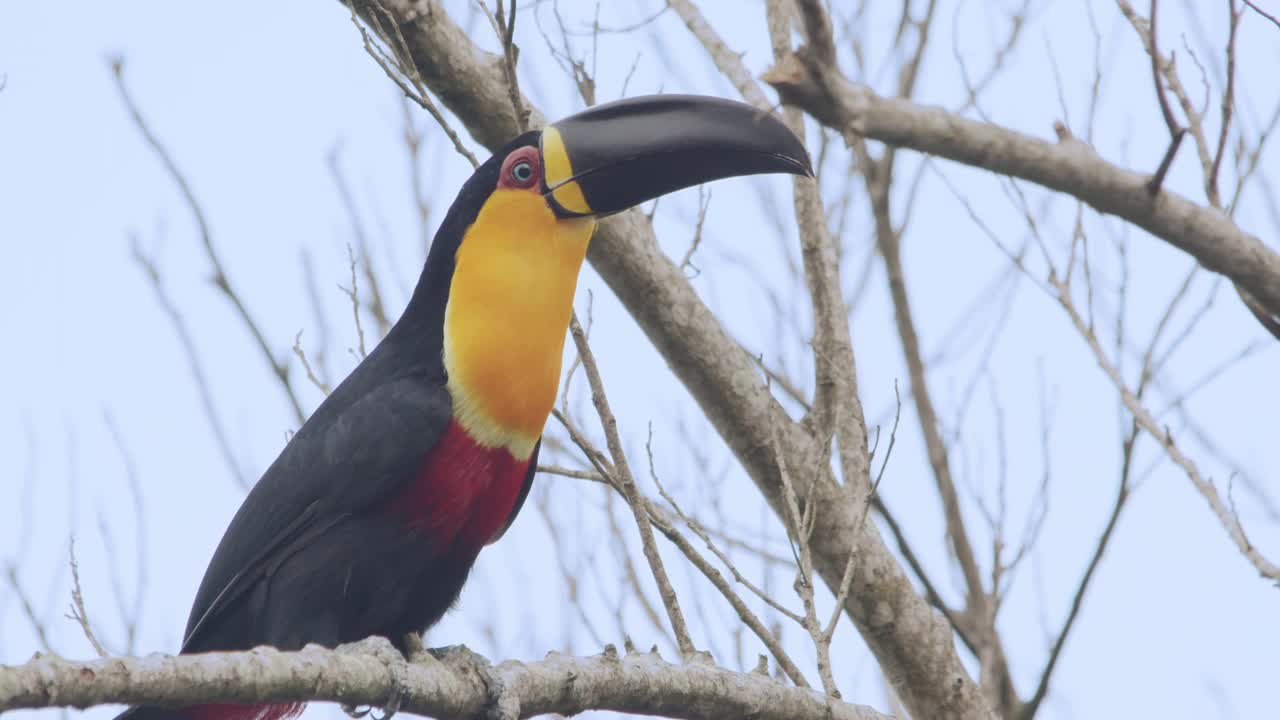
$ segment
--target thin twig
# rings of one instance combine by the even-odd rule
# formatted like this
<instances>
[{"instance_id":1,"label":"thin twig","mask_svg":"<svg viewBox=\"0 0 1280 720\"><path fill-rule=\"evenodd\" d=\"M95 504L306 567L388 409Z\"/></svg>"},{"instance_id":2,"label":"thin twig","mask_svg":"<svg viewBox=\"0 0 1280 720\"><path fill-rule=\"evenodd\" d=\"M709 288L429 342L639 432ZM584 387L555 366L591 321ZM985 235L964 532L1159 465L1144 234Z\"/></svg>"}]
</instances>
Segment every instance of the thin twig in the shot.
<instances>
[{"instance_id":1,"label":"thin twig","mask_svg":"<svg viewBox=\"0 0 1280 720\"><path fill-rule=\"evenodd\" d=\"M384 72L402 91L406 96L428 112L451 141L456 151L469 161L473 169L479 167L479 162L431 99L407 49L398 28L393 21L394 37L382 37L392 49L395 58L388 58L384 51L380 50L359 18L354 5L354 0L347 0L353 23L361 34L364 48ZM377 0L369 0L370 11L389 15Z\"/></svg>"},{"instance_id":2,"label":"thin twig","mask_svg":"<svg viewBox=\"0 0 1280 720\"><path fill-rule=\"evenodd\" d=\"M133 257L148 278L161 309L170 320L186 355L197 390L216 443L228 468L237 484L243 490L250 488L250 482L241 469L218 413L209 382L205 374L200 354L195 345L194 339L181 313L169 296L155 261L144 253L136 236L129 238Z\"/></svg>"},{"instance_id":3,"label":"thin twig","mask_svg":"<svg viewBox=\"0 0 1280 720\"><path fill-rule=\"evenodd\" d=\"M770 631L734 590L720 572L696 550L684 535L670 522L656 513L652 503L646 500L646 506L655 525L717 589L751 631L757 636L775 658L783 672L799 687L810 687L803 674L787 653L778 636ZM731 572L735 579L746 584L762 598L768 598L752 585L746 582L737 568L711 541L705 532L700 530L698 524L685 514L666 491L657 474L653 457L651 428L646 447L649 460L650 476L662 495L681 519L702 539L704 543Z\"/></svg>"},{"instance_id":4,"label":"thin twig","mask_svg":"<svg viewBox=\"0 0 1280 720\"><path fill-rule=\"evenodd\" d=\"M1153 81L1160 109L1171 138L1177 135L1180 127L1173 113L1165 93L1164 86L1161 80L1161 58L1158 48L1157 20L1158 0L1151 0L1151 8L1149 22L1150 46L1150 53Z\"/></svg>"},{"instance_id":5,"label":"thin twig","mask_svg":"<svg viewBox=\"0 0 1280 720\"><path fill-rule=\"evenodd\" d=\"M326 396L330 394L331 390L330 386L318 377L310 363L301 344L301 337L304 330L299 330L295 337L295 341L292 349L294 353L299 359L305 371L309 381Z\"/></svg>"},{"instance_id":6,"label":"thin twig","mask_svg":"<svg viewBox=\"0 0 1280 720\"><path fill-rule=\"evenodd\" d=\"M358 294L357 259L351 246L347 246L349 258L351 284L349 288L338 285L339 289L349 298L351 304L354 323L358 342L357 347L353 352L359 361L367 357L364 331L361 316L361 305Z\"/></svg>"},{"instance_id":7,"label":"thin twig","mask_svg":"<svg viewBox=\"0 0 1280 720\"><path fill-rule=\"evenodd\" d=\"M1094 551L1073 596L1068 614L1054 640L1047 660L1032 697L1025 703L1019 716L1020 720L1032 720L1047 694L1053 674L1069 636L1083 606L1083 600L1113 536L1121 513L1130 495L1130 476L1137 425L1135 421L1131 435L1126 439L1119 488L1105 527L1095 546Z\"/></svg>"},{"instance_id":8,"label":"thin twig","mask_svg":"<svg viewBox=\"0 0 1280 720\"><path fill-rule=\"evenodd\" d=\"M651 475L659 491L661 497L668 503L679 518L702 540L704 544L731 573L735 581L748 589L759 599L790 620L802 625L804 620L802 616L784 605L741 573L734 562L712 541L709 531L700 523L685 513L674 497L669 494L653 470L653 462L651 457ZM650 510L657 518L662 516L656 512L657 507Z\"/></svg>"},{"instance_id":9,"label":"thin twig","mask_svg":"<svg viewBox=\"0 0 1280 720\"><path fill-rule=\"evenodd\" d=\"M680 650L685 659L691 659L697 654L677 598L655 544L651 524L644 510L641 496L626 459L617 430L617 422L609 406L599 371L582 327L575 314L570 320L570 333L573 338L592 392L592 398L604 430L616 471L613 476L632 510L639 530L644 553L658 587Z\"/></svg>"},{"instance_id":10,"label":"thin twig","mask_svg":"<svg viewBox=\"0 0 1280 720\"><path fill-rule=\"evenodd\" d=\"M190 185L171 155L151 129L128 90L123 77L124 58L116 57L111 60L111 66L118 90L135 126L155 153L178 188L195 221L207 257L213 269L212 282L232 304L245 327L250 333L272 372L279 381L297 421L301 424L306 417L301 404L290 382L288 364L276 357L260 326L250 313L246 304L231 284L225 269L212 241L211 232L203 211Z\"/></svg>"},{"instance_id":11,"label":"thin twig","mask_svg":"<svg viewBox=\"0 0 1280 720\"><path fill-rule=\"evenodd\" d=\"M1244 9L1237 11L1234 0L1228 0L1229 22L1229 34L1226 53L1227 57L1227 77L1226 88L1221 101L1221 123L1217 146L1210 172L1206 180L1206 189L1212 205L1220 208L1221 202L1218 187L1218 177L1232 121L1234 102L1236 67L1236 50L1237 32Z\"/></svg>"},{"instance_id":12,"label":"thin twig","mask_svg":"<svg viewBox=\"0 0 1280 720\"><path fill-rule=\"evenodd\" d=\"M544 464L539 464L537 468L537 473L542 474L548 474L571 478L591 481L609 485L609 481L602 475L598 472L594 471L581 470L554 465Z\"/></svg>"},{"instance_id":13,"label":"thin twig","mask_svg":"<svg viewBox=\"0 0 1280 720\"><path fill-rule=\"evenodd\" d=\"M1254 11L1268 20L1273 24L1280 28L1280 18L1261 9L1251 0L1243 0L1244 4Z\"/></svg>"},{"instance_id":14,"label":"thin twig","mask_svg":"<svg viewBox=\"0 0 1280 720\"><path fill-rule=\"evenodd\" d=\"M329 380L331 376L328 361L328 354L326 350L329 345L330 329L320 290L316 271L311 252L304 248L300 254L305 286L316 329L316 348L311 356L316 362L317 375L323 380L325 385L331 385Z\"/></svg>"},{"instance_id":15,"label":"thin twig","mask_svg":"<svg viewBox=\"0 0 1280 720\"><path fill-rule=\"evenodd\" d=\"M703 239L703 230L711 198L711 192L704 186L699 186L699 205L693 238L688 249L681 260L679 266L682 270L691 269L695 278L701 271L692 262L693 256L698 249Z\"/></svg>"},{"instance_id":16,"label":"thin twig","mask_svg":"<svg viewBox=\"0 0 1280 720\"><path fill-rule=\"evenodd\" d=\"M334 144L326 158L326 165L337 188L348 217L357 246L360 250L360 265L367 285L369 300L366 304L367 310L377 324L379 337L385 336L392 323L387 314L377 274L373 267L368 237L360 218L355 199L341 170L339 159L340 145Z\"/></svg>"},{"instance_id":17,"label":"thin twig","mask_svg":"<svg viewBox=\"0 0 1280 720\"><path fill-rule=\"evenodd\" d=\"M414 116L407 98L401 104L403 112L404 131L403 136L408 157L410 188L420 232L424 254L428 251L431 241L431 227L429 223L431 208L429 197L424 191L423 175L422 171L423 137L416 125Z\"/></svg>"},{"instance_id":18,"label":"thin twig","mask_svg":"<svg viewBox=\"0 0 1280 720\"><path fill-rule=\"evenodd\" d=\"M8 563L5 570L5 576L13 596L17 598L23 613L35 634L40 646L47 651L53 650L45 623L39 616L32 601L19 580L17 566L12 563Z\"/></svg>"},{"instance_id":19,"label":"thin twig","mask_svg":"<svg viewBox=\"0 0 1280 720\"><path fill-rule=\"evenodd\" d=\"M1170 141L1159 165L1147 184L1148 191L1153 197L1160 192L1167 173L1186 134L1186 129L1179 127L1174 133Z\"/></svg>"},{"instance_id":20,"label":"thin twig","mask_svg":"<svg viewBox=\"0 0 1280 720\"><path fill-rule=\"evenodd\" d=\"M1129 388L1101 346L1095 334L1088 329L1064 288L1060 288L1059 301L1078 331L1092 350L1096 361L1119 392L1122 401L1142 429L1157 441L1171 460L1182 469L1205 500L1237 548L1262 577L1280 582L1280 569L1263 555L1250 543L1238 518L1230 512L1212 481L1203 477L1195 463L1182 452L1167 429L1161 425Z\"/></svg>"},{"instance_id":21,"label":"thin twig","mask_svg":"<svg viewBox=\"0 0 1280 720\"><path fill-rule=\"evenodd\" d=\"M779 441L775 438L775 454L778 459L778 470L784 494L790 538L797 563L797 573L793 586L802 603L804 610L801 625L809 634L814 645L819 676L826 694L839 700L841 695L833 676L830 653L830 637L826 635L818 620L813 579L813 561L809 543L816 511L816 503L808 502L801 508L797 493ZM852 577L853 548L851 548L843 579ZM841 590L849 585L846 580ZM851 533L856 539L857 533Z\"/></svg>"},{"instance_id":22,"label":"thin twig","mask_svg":"<svg viewBox=\"0 0 1280 720\"><path fill-rule=\"evenodd\" d=\"M732 51L711 26L698 8L689 0L667 0L667 7L675 10L689 30L708 52L718 69L733 85L748 103L762 110L769 111L773 106L743 62L740 54Z\"/></svg>"},{"instance_id":23,"label":"thin twig","mask_svg":"<svg viewBox=\"0 0 1280 720\"><path fill-rule=\"evenodd\" d=\"M510 0L509 12L504 13L503 0L496 0L496 12L490 11L484 0L475 0L489 21L502 46L503 56L503 69L506 77L508 94L515 116L518 131L523 132L527 129L530 112L524 105L516 73L518 50L514 44L514 37L516 14L516 0Z\"/></svg>"},{"instance_id":24,"label":"thin twig","mask_svg":"<svg viewBox=\"0 0 1280 720\"><path fill-rule=\"evenodd\" d=\"M100 657L107 657L108 653L96 636L90 624L83 596L79 574L79 567L75 552L75 539L73 535L70 542L69 558L72 580L72 587L71 591L72 599L71 613L66 617L77 621L89 642Z\"/></svg>"},{"instance_id":25,"label":"thin twig","mask_svg":"<svg viewBox=\"0 0 1280 720\"><path fill-rule=\"evenodd\" d=\"M127 653L135 653L139 626L143 617L143 608L149 581L149 573L146 553L148 548L145 499L136 465L126 442L112 415L104 410L104 421L122 460L132 500L135 530L134 544L135 548L135 577L132 606L126 606L126 597L123 591L120 565L111 547L105 548L112 570L111 574L113 590L126 636L123 650Z\"/></svg>"}]
</instances>

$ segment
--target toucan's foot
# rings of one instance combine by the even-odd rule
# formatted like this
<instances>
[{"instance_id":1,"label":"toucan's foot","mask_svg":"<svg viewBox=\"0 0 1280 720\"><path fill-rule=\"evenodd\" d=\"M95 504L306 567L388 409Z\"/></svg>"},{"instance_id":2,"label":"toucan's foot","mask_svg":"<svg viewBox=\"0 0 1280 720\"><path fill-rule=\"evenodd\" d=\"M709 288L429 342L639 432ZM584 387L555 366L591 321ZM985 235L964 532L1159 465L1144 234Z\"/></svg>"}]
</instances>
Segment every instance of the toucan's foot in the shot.
<instances>
[{"instance_id":1,"label":"toucan's foot","mask_svg":"<svg viewBox=\"0 0 1280 720\"><path fill-rule=\"evenodd\" d=\"M399 711L407 695L407 689L403 678L396 678L392 693L383 707L383 715L370 714L373 720L391 720ZM403 674L403 670L392 671L398 675Z\"/></svg>"},{"instance_id":2,"label":"toucan's foot","mask_svg":"<svg viewBox=\"0 0 1280 720\"><path fill-rule=\"evenodd\" d=\"M406 645L405 654L388 639L381 636L373 636L357 642L342 646L339 650L374 656L384 663L391 675L391 693L382 707L383 711L381 715L372 714L374 707L362 708L356 706L342 705L343 711L349 716L358 720L367 716L377 720L390 720L399 710L409 694L406 658L411 650ZM419 639L418 648L422 647ZM407 641L407 637L401 639Z\"/></svg>"},{"instance_id":3,"label":"toucan's foot","mask_svg":"<svg viewBox=\"0 0 1280 720\"><path fill-rule=\"evenodd\" d=\"M507 692L501 677L487 658L474 652L465 646L459 645L425 650L440 661L448 665L456 672L467 675L474 675L477 681L483 684L487 695L484 707L474 720L518 720L520 713L519 699L515 694Z\"/></svg>"},{"instance_id":4,"label":"toucan's foot","mask_svg":"<svg viewBox=\"0 0 1280 720\"><path fill-rule=\"evenodd\" d=\"M403 653L404 657L411 663L417 661L426 652L421 633L412 632L406 634L400 638L399 650Z\"/></svg>"}]
</instances>

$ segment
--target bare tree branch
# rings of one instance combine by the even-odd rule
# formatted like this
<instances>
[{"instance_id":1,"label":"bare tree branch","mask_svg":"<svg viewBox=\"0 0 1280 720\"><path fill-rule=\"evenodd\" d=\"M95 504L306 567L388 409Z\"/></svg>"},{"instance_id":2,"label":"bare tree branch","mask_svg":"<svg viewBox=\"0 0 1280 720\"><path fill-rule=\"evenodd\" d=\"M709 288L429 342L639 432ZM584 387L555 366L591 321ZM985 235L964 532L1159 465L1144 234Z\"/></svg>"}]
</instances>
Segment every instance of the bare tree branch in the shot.
<instances>
[{"instance_id":1,"label":"bare tree branch","mask_svg":"<svg viewBox=\"0 0 1280 720\"><path fill-rule=\"evenodd\" d=\"M1086 569L1072 597L1068 614L1052 643L1047 661L1031 697L1023 706L1019 715L1020 720L1031 720L1038 711L1048 692L1050 682L1068 638L1082 608L1084 598L1113 536L1121 513L1132 491L1130 481L1133 451L1137 437L1137 427L1135 422L1132 433L1126 438L1119 487L1105 526L1096 544Z\"/></svg>"},{"instance_id":2,"label":"bare tree branch","mask_svg":"<svg viewBox=\"0 0 1280 720\"><path fill-rule=\"evenodd\" d=\"M771 632L733 589L717 568L704 558L656 505L646 500L646 508L654 524L687 558L721 594L734 610L745 625L754 633L774 656L781 670L799 687L808 689L809 685L803 674L782 645L777 634ZM681 509L663 487L655 469L652 456L652 437L646 447L649 451L650 473L662 496L671 506L679 518L697 534L707 547L730 571L737 582L744 584L768 603L772 603L771 599L743 577L736 565L714 545L707 532Z\"/></svg>"},{"instance_id":3,"label":"bare tree branch","mask_svg":"<svg viewBox=\"0 0 1280 720\"><path fill-rule=\"evenodd\" d=\"M1239 551L1262 577L1280 583L1280 569L1266 557L1249 540L1237 514L1223 500L1211 478L1205 478L1193 460L1187 456L1175 442L1167 427L1160 424L1138 397L1126 384L1114 364L1107 356L1094 334L1088 327L1063 288L1059 288L1059 300L1076 328L1092 350L1096 361L1114 385L1124 404L1140 427L1161 445L1168 457L1185 472L1195 488L1203 497Z\"/></svg>"},{"instance_id":4,"label":"bare tree branch","mask_svg":"<svg viewBox=\"0 0 1280 720\"><path fill-rule=\"evenodd\" d=\"M660 252L651 227L639 211L629 211L603 221L588 251L588 259L625 305L755 481L779 518L786 513L773 438L781 432L780 446L792 456L789 467L810 467L822 454L813 436L792 420L767 389L753 360L737 345L698 296L675 262ZM814 567L829 587L838 587L855 537L861 570L855 573L845 607L913 714L933 718L991 718L991 712L957 657L948 627L913 590L909 580L870 522L858 531L859 512L845 489L828 474L819 475L803 500L819 506L813 534ZM478 49L436 1L391 0L385 6L397 20L424 84L462 121L477 140L488 147L499 147L515 134L516 125L499 61ZM545 120L530 104L530 126L539 127ZM846 482L870 483L866 475L860 480L846 471Z\"/></svg>"},{"instance_id":5,"label":"bare tree branch","mask_svg":"<svg viewBox=\"0 0 1280 720\"><path fill-rule=\"evenodd\" d=\"M146 503L138 471L131 452L112 415L104 410L104 422L121 457L133 505L135 564L132 604L128 602L124 590L121 563L103 526L105 549L110 566L113 591L125 637L123 652L131 654L135 652L139 626L143 616L143 610L149 578L146 554L148 546ZM103 525L101 512L99 525Z\"/></svg>"},{"instance_id":6,"label":"bare tree branch","mask_svg":"<svg viewBox=\"0 0 1280 720\"><path fill-rule=\"evenodd\" d=\"M747 70L739 55L731 50L710 25L697 7L689 0L667 0L667 7L674 9L692 33L706 49L721 72L725 75L747 102L763 110L769 110L773 104L767 98L756 81Z\"/></svg>"},{"instance_id":7,"label":"bare tree branch","mask_svg":"<svg viewBox=\"0 0 1280 720\"><path fill-rule=\"evenodd\" d=\"M144 119L138 106L128 91L123 75L123 58L115 58L110 62L118 90L137 128L164 166L167 172L177 185L195 220L202 245L213 269L212 282L232 304L245 327L250 333L272 372L278 379L298 423L304 422L306 416L290 382L288 362L277 358L257 320L253 317L243 299L232 286L212 240L211 232L200 205L190 185L172 157Z\"/></svg>"},{"instance_id":8,"label":"bare tree branch","mask_svg":"<svg viewBox=\"0 0 1280 720\"><path fill-rule=\"evenodd\" d=\"M1257 6L1253 0L1243 0L1244 4L1279 28L1280 28L1280 18L1263 10Z\"/></svg>"},{"instance_id":9,"label":"bare tree branch","mask_svg":"<svg viewBox=\"0 0 1280 720\"><path fill-rule=\"evenodd\" d=\"M1147 192L1145 177L1107 162L1081 143L1052 143L989 123L972 121L941 109L878 96L870 88L847 80L833 64L820 61L818 52L803 47L771 68L764 78L787 103L797 105L831 128L932 154L1003 175L1011 175L1078 198L1100 212L1127 220L1196 258L1205 267L1228 277L1248 291L1271 313L1280 316L1280 256L1216 210L1193 203L1181 195L1166 190L1154 199Z\"/></svg>"},{"instance_id":10,"label":"bare tree branch","mask_svg":"<svg viewBox=\"0 0 1280 720\"><path fill-rule=\"evenodd\" d=\"M366 51L405 95L428 112L453 143L456 152L468 160L473 168L478 167L479 163L435 105L425 88L412 60L408 58L404 40L393 19L387 20L387 11L378 0L361 0L365 18L391 50L390 55L376 43L366 27L360 23L360 17L352 0L344 0L351 12L351 17L360 34ZM389 32L386 27L388 23L393 26Z\"/></svg>"},{"instance_id":11,"label":"bare tree branch","mask_svg":"<svg viewBox=\"0 0 1280 720\"><path fill-rule=\"evenodd\" d=\"M70 618L76 621L80 626L86 638L100 657L106 657L108 654L92 629L84 599L79 574L79 567L75 552L75 542L73 537L70 544L69 558L72 577L72 602Z\"/></svg>"},{"instance_id":12,"label":"bare tree branch","mask_svg":"<svg viewBox=\"0 0 1280 720\"><path fill-rule=\"evenodd\" d=\"M326 158L326 165L337 188L351 225L351 230L360 253L359 260L361 272L368 287L369 299L366 307L377 323L379 339L389 331L392 322L387 313L378 277L373 267L372 252L368 237L360 218L355 199L341 170L339 159L340 146L335 144ZM355 287L354 275L351 286ZM353 252L348 244L348 253ZM297 353L295 337L295 354Z\"/></svg>"},{"instance_id":13,"label":"bare tree branch","mask_svg":"<svg viewBox=\"0 0 1280 720\"><path fill-rule=\"evenodd\" d=\"M171 322L182 346L198 393L217 446L229 471L240 488L246 491L252 482L244 473L239 464L218 412L199 352L185 320L165 288L159 269L152 258L143 251L137 238L131 237L131 248L133 257L147 277L161 309Z\"/></svg>"},{"instance_id":14,"label":"bare tree branch","mask_svg":"<svg viewBox=\"0 0 1280 720\"><path fill-rule=\"evenodd\" d=\"M810 690L790 687L765 675L733 672L706 664L670 664L651 652L620 656L609 646L603 654L583 659L553 653L539 662L507 661L494 666L462 647L424 653L407 662L380 637L334 650L313 646L287 654L266 647L247 652L139 658L113 658L79 663L44 654L20 666L0 666L0 710L67 706L82 708L111 703L181 706L209 702L258 703L300 701L331 701L345 704L382 706L392 696L400 693L402 711L434 717L495 717L512 720L550 713L572 715L591 709L700 720L888 720L870 708L837 701Z\"/></svg>"},{"instance_id":15,"label":"bare tree branch","mask_svg":"<svg viewBox=\"0 0 1280 720\"><path fill-rule=\"evenodd\" d=\"M645 509L645 504L632 474L618 435L617 424L604 391L602 379L584 331L575 314L571 319L569 328L590 387L593 401L605 432L614 470L611 475L633 513L640 535L644 552L668 615L681 654L688 661L698 652L693 643L677 597L655 544L651 525ZM589 454L589 459L594 459L596 454ZM603 474L604 467L597 467Z\"/></svg>"},{"instance_id":16,"label":"bare tree branch","mask_svg":"<svg viewBox=\"0 0 1280 720\"><path fill-rule=\"evenodd\" d=\"M25 590L18 576L18 568L14 563L8 562L4 570L4 578L9 587L11 596L17 599L23 615L27 620L36 636L37 640L45 650L51 650L52 648L46 624L39 616L34 604L29 595Z\"/></svg>"}]
</instances>

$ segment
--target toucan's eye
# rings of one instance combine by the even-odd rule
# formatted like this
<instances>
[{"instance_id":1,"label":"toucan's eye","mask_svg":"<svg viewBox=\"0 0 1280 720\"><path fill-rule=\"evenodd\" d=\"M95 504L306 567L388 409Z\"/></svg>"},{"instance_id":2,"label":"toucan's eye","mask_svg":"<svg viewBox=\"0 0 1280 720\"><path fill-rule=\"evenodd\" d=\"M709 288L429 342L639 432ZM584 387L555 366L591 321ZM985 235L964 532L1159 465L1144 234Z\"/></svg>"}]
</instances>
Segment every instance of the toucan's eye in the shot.
<instances>
[{"instance_id":1,"label":"toucan's eye","mask_svg":"<svg viewBox=\"0 0 1280 720\"><path fill-rule=\"evenodd\" d=\"M541 176L538 152L537 147L527 146L516 150L506 157L503 163L498 185L502 187L514 189L525 189L534 188Z\"/></svg>"},{"instance_id":2,"label":"toucan's eye","mask_svg":"<svg viewBox=\"0 0 1280 720\"><path fill-rule=\"evenodd\" d=\"M532 180L534 175L534 171L531 162L527 160L521 160L513 164L510 171L510 175L513 182L520 185L526 184Z\"/></svg>"}]
</instances>

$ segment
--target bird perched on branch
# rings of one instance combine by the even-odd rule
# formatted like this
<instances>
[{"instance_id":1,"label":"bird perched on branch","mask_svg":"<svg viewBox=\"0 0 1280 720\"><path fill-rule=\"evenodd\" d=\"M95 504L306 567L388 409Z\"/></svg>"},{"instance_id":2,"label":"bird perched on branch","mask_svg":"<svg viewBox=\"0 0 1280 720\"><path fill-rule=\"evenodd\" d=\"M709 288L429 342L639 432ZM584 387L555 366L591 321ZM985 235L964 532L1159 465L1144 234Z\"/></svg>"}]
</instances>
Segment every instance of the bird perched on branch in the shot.
<instances>
[{"instance_id":1,"label":"bird perched on branch","mask_svg":"<svg viewBox=\"0 0 1280 720\"><path fill-rule=\"evenodd\" d=\"M480 550L505 534L528 495L536 466L541 433L555 400L577 279L597 219L674 191L719 178L773 172L813 175L802 143L777 119L744 104L708 97L660 95L604 104L514 139L475 170L448 211L434 239L417 287L400 320L302 426L246 498L224 534L195 597L181 652L188 653L247 649L264 644L289 651L313 642L330 647L379 634L398 644L436 623L457 598ZM301 711L300 704L206 705L183 708L134 707L122 715L135 720L277 720Z\"/></svg>"}]
</instances>

